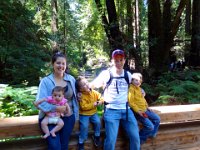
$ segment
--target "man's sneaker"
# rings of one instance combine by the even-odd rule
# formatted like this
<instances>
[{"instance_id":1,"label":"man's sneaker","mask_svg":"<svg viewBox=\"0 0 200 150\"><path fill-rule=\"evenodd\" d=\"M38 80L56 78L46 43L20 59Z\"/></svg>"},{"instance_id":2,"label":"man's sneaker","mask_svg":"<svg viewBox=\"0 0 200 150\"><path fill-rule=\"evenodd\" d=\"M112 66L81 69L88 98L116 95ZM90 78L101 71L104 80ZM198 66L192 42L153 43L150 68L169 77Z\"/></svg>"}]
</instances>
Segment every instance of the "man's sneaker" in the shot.
<instances>
[{"instance_id":1,"label":"man's sneaker","mask_svg":"<svg viewBox=\"0 0 200 150\"><path fill-rule=\"evenodd\" d=\"M94 144L96 147L100 147L101 146L100 137L101 136L92 136L92 138L94 142Z\"/></svg>"},{"instance_id":2,"label":"man's sneaker","mask_svg":"<svg viewBox=\"0 0 200 150\"><path fill-rule=\"evenodd\" d=\"M84 150L84 143L78 143L78 150Z\"/></svg>"}]
</instances>

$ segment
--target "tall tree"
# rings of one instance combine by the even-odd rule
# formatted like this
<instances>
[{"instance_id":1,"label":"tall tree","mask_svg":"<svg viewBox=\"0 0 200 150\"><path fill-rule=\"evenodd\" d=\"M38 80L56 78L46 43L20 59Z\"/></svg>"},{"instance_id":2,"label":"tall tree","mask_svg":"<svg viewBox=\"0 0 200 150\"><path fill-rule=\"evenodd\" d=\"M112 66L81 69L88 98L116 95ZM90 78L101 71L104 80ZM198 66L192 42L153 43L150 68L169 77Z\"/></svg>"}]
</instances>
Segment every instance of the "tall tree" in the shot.
<instances>
[{"instance_id":1,"label":"tall tree","mask_svg":"<svg viewBox=\"0 0 200 150\"><path fill-rule=\"evenodd\" d=\"M200 65L200 1L198 0L193 0L192 18L192 35L191 44L190 59L189 61L190 65L195 67Z\"/></svg>"},{"instance_id":2,"label":"tall tree","mask_svg":"<svg viewBox=\"0 0 200 150\"><path fill-rule=\"evenodd\" d=\"M130 56L130 57L134 57L135 60L138 68L141 68L141 65L139 56L134 47L132 40L128 40L130 39L127 37L134 36L129 34L124 33L120 30L119 25L118 15L116 10L115 1L113 0L106 0L106 3L105 3L108 17L106 17L106 15L105 11L101 11L103 10L103 7L100 0L95 0L95 1L97 8L100 13L104 27L110 46L110 55L112 51L113 50L117 48L125 49ZM128 31L133 30L132 22L131 23L129 22L128 25ZM128 16L130 14L127 14L127 17L130 22L133 19L129 17L131 16L133 15ZM131 8L127 6L128 8L127 12L132 12ZM132 2L131 0L127 0L127 3L126 3L128 6L128 2ZM132 39L134 38L130 38ZM133 46L130 46L131 45Z\"/></svg>"},{"instance_id":3,"label":"tall tree","mask_svg":"<svg viewBox=\"0 0 200 150\"><path fill-rule=\"evenodd\" d=\"M148 31L149 37L149 66L153 73L154 72L157 70L160 70L162 62L162 57L158 56L161 54L164 54L160 52L163 46L163 36L161 12L160 5L160 1L158 0L149 0L148 5L148 25L149 33Z\"/></svg>"},{"instance_id":4,"label":"tall tree","mask_svg":"<svg viewBox=\"0 0 200 150\"><path fill-rule=\"evenodd\" d=\"M165 0L164 2L163 15L161 12L161 8L160 1L158 0L149 0L148 3L148 9L149 37L149 66L151 71L156 74L160 74L161 72L166 71L170 60L170 50L173 46L174 42L174 38L177 33L179 26L181 22L181 16L188 0L181 0L177 9L174 17L171 17L171 10L170 12L172 0Z\"/></svg>"},{"instance_id":5,"label":"tall tree","mask_svg":"<svg viewBox=\"0 0 200 150\"><path fill-rule=\"evenodd\" d=\"M51 29L53 34L52 43L52 50L54 51L58 49L59 49L58 42L58 34L57 36L58 32L58 5L57 0L51 0L52 17L51 22Z\"/></svg>"},{"instance_id":6,"label":"tall tree","mask_svg":"<svg viewBox=\"0 0 200 150\"><path fill-rule=\"evenodd\" d=\"M112 40L111 47L113 49L119 48L123 49L124 48L123 45L123 41L121 33L119 28L119 24L117 15L116 8L114 0L106 0L106 4L108 16L109 24L109 29Z\"/></svg>"},{"instance_id":7,"label":"tall tree","mask_svg":"<svg viewBox=\"0 0 200 150\"><path fill-rule=\"evenodd\" d=\"M188 0L187 4L186 5L186 10L185 21L186 19L185 29L186 35L190 35L191 33L191 0Z\"/></svg>"}]
</instances>

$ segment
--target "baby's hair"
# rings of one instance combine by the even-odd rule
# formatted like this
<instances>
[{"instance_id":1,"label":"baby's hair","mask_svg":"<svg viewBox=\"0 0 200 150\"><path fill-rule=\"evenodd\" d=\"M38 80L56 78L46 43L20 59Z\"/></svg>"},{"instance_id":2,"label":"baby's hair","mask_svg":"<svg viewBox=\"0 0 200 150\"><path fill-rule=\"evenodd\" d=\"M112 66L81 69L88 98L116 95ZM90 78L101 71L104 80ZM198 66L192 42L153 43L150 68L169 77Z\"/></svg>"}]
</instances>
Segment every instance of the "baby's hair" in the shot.
<instances>
[{"instance_id":1,"label":"baby's hair","mask_svg":"<svg viewBox=\"0 0 200 150\"><path fill-rule=\"evenodd\" d=\"M77 77L75 85L78 92L80 92L80 83L82 80L86 80L87 79L83 76L78 76L78 79Z\"/></svg>"},{"instance_id":2,"label":"baby's hair","mask_svg":"<svg viewBox=\"0 0 200 150\"><path fill-rule=\"evenodd\" d=\"M52 95L54 92L60 92L61 91L64 95L64 88L60 86L55 86L52 91Z\"/></svg>"}]
</instances>

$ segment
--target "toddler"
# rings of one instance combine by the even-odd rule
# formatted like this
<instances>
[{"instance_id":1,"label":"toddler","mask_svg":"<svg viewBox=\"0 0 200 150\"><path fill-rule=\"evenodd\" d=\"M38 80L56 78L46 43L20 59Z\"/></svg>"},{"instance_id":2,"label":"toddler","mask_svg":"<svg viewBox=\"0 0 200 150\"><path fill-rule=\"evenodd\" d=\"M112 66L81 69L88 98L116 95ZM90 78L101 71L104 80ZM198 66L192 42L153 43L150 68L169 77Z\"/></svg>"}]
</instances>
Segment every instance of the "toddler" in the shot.
<instances>
[{"instance_id":1,"label":"toddler","mask_svg":"<svg viewBox=\"0 0 200 150\"><path fill-rule=\"evenodd\" d=\"M86 78L79 76L77 80L76 81L76 86L80 96L79 106L80 104L79 113L80 132L79 138L79 142L78 145L79 150L84 150L84 141L87 140L88 132L89 121L94 124L94 134L93 138L95 146L99 147L100 145L100 130L101 124L100 119L97 113L97 106L102 104L103 102L103 98L102 98L100 93L94 90L90 89L88 81L87 82Z\"/></svg>"},{"instance_id":2,"label":"toddler","mask_svg":"<svg viewBox=\"0 0 200 150\"><path fill-rule=\"evenodd\" d=\"M137 120L142 123L143 126L139 133L140 137L140 142L142 145L145 141L146 143L147 138L151 137L155 137L157 133L159 126L160 122L160 118L158 115L148 108L148 105L144 97L145 93L141 87L140 88L142 81L142 75L139 73L133 73L132 76L132 80L129 89L128 98L129 104L133 111L135 115Z\"/></svg>"}]
</instances>

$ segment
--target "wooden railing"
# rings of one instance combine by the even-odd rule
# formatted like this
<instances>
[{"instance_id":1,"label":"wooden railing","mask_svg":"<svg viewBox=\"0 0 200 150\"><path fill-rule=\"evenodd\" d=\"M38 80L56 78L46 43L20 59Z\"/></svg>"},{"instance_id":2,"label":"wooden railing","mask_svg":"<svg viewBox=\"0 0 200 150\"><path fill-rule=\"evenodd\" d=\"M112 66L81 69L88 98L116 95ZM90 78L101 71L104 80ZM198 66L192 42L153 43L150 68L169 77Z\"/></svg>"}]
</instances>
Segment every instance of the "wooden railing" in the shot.
<instances>
[{"instance_id":1,"label":"wooden railing","mask_svg":"<svg viewBox=\"0 0 200 150\"><path fill-rule=\"evenodd\" d=\"M149 139L146 143L141 146L141 150L196 150L200 149L200 104L196 104L192 105L182 105L168 106L150 107L158 113L161 118L161 124L158 133L157 137L153 139ZM18 117L6 118L0 119L0 150L43 150L47 149L46 142L41 137L41 132L38 126L38 116L27 116L23 117ZM116 150L124 150L128 149L128 140L124 133L120 127L119 131L116 146ZM77 148L78 139L77 137L79 129L79 125L77 121L76 123L71 138L69 145L69 150L76 150ZM89 137L85 144L85 150L95 150L91 137L93 133L92 126L90 126ZM104 128L101 131L101 139L103 142L104 136ZM17 138L17 140L13 140L13 138Z\"/></svg>"}]
</instances>

